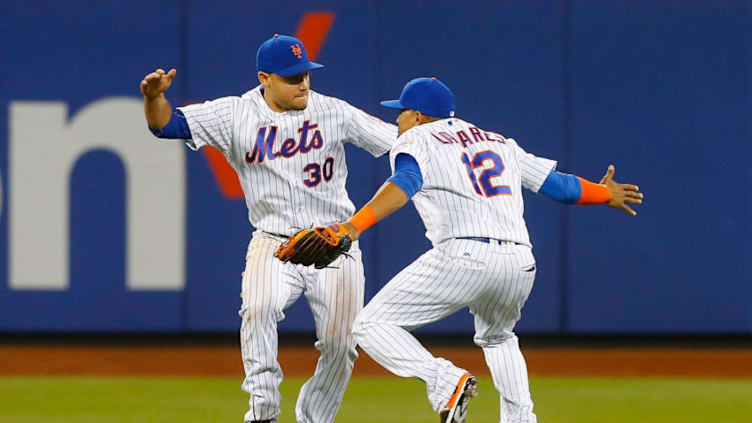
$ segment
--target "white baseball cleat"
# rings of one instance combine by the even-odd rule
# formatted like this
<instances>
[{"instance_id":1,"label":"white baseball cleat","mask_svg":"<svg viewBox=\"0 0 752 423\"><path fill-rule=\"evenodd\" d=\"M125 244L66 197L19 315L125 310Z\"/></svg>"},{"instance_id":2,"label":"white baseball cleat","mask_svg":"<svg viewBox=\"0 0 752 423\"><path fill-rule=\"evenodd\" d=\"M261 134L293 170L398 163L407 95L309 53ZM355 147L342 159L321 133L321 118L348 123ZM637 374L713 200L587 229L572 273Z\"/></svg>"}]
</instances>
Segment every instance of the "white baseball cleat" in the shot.
<instances>
[{"instance_id":1,"label":"white baseball cleat","mask_svg":"<svg viewBox=\"0 0 752 423\"><path fill-rule=\"evenodd\" d=\"M478 383L476 378L469 373L465 373L460 379L458 383L455 391L445 407L439 414L441 423L464 423L466 417L468 404L471 398L477 396L477 387Z\"/></svg>"}]
</instances>

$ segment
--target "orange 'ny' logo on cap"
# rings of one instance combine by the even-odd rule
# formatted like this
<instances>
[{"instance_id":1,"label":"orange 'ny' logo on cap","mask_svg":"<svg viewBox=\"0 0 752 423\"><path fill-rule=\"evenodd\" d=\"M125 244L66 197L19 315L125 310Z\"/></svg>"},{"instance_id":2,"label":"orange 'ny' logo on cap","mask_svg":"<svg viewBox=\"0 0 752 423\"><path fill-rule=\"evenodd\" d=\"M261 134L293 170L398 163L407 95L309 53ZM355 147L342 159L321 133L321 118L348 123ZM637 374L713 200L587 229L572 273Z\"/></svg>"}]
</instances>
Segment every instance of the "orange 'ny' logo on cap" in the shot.
<instances>
[{"instance_id":1,"label":"orange 'ny' logo on cap","mask_svg":"<svg viewBox=\"0 0 752 423\"><path fill-rule=\"evenodd\" d=\"M299 44L295 44L291 46L292 53L298 57L300 59L302 59L302 50Z\"/></svg>"}]
</instances>

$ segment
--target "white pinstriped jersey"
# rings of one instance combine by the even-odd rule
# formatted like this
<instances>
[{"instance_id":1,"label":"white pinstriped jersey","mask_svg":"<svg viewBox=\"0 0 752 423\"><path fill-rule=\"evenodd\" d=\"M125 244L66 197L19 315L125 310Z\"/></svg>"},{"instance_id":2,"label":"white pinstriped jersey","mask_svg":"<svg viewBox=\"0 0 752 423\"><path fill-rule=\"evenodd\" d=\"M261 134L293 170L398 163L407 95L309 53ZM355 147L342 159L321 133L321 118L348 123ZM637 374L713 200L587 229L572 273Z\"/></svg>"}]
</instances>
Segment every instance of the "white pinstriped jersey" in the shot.
<instances>
[{"instance_id":1,"label":"white pinstriped jersey","mask_svg":"<svg viewBox=\"0 0 752 423\"><path fill-rule=\"evenodd\" d=\"M423 187L412 199L427 229L426 236L434 245L449 238L466 237L485 237L516 242L531 246L523 214L524 209L521 187L537 192L549 174L556 166L556 161L537 157L524 151L513 139L481 129L472 124L456 118L449 118L413 127L399 137L390 154L390 160L393 170L395 157L400 153L408 153L416 159L423 177Z\"/></svg>"},{"instance_id":2,"label":"white pinstriped jersey","mask_svg":"<svg viewBox=\"0 0 752 423\"><path fill-rule=\"evenodd\" d=\"M186 140L188 146L196 151L206 144L220 150L237 173L244 193L251 224L258 229L274 234L289 235L300 229L346 220L356 209L346 193L345 184L348 173L345 160L344 142L351 142L377 157L389 151L397 135L397 128L365 113L342 100L310 91L306 110L275 112L269 108L259 86L239 97L233 96L179 108L185 114L193 140Z\"/></svg>"}]
</instances>

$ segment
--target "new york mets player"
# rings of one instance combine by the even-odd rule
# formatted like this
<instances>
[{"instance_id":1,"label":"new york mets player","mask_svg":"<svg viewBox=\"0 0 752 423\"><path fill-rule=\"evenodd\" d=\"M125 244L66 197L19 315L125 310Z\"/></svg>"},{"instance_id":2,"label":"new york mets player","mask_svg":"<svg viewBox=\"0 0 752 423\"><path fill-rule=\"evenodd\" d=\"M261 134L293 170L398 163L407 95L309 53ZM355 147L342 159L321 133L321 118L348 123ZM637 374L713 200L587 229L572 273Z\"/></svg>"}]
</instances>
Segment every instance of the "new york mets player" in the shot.
<instances>
[{"instance_id":1,"label":"new york mets player","mask_svg":"<svg viewBox=\"0 0 752 423\"><path fill-rule=\"evenodd\" d=\"M556 162L526 153L515 140L483 129L455 117L455 102L451 91L436 78L418 78L407 83L398 100L382 102L384 106L402 109L397 120L400 135L390 154L393 175L369 202L348 221L339 224L356 239L361 232L406 204L411 196L425 225L433 247L387 283L364 309L354 323L355 337L360 346L375 360L396 375L419 378L426 383L428 399L442 422L465 422L468 400L476 394L477 382L472 375L445 359L432 356L408 331L443 318L468 305L475 318L475 343L482 348L495 385L501 395L501 422L536 422L528 386L526 365L513 330L532 287L536 271L536 265L523 215L522 186L566 203L589 204L604 203L636 215L626 203L641 204L643 196L636 186L613 182L614 169L611 165L601 183L597 184L555 170Z\"/></svg>"},{"instance_id":2,"label":"new york mets player","mask_svg":"<svg viewBox=\"0 0 752 423\"><path fill-rule=\"evenodd\" d=\"M259 86L240 96L226 97L173 110L164 95L176 74L175 68L165 73L161 68L146 76L141 83L147 123L157 137L183 139L193 151L207 145L219 149L236 171L243 189L251 223L256 229L248 247L241 291L242 305L239 313L242 319L240 337L245 376L242 388L250 394L249 408L244 422L276 422L281 411L279 385L283 376L277 357L278 342L277 323L285 317L283 311L303 295L307 298L314 317L317 339L315 346L321 353L313 377L302 386L295 410L298 423L325 423L333 421L349 379L357 355L351 331L355 317L362 308L364 295L364 274L360 251L355 244L349 253L356 260L338 260L329 268L318 270L279 261L272 255L278 245L297 230L347 218L356 210L344 188L347 175L344 145L348 141L379 157L389 150L397 135L397 128L373 117L341 100L310 91L310 71L323 66L310 61L302 41L289 36L275 35L260 46L257 56Z\"/></svg>"}]
</instances>

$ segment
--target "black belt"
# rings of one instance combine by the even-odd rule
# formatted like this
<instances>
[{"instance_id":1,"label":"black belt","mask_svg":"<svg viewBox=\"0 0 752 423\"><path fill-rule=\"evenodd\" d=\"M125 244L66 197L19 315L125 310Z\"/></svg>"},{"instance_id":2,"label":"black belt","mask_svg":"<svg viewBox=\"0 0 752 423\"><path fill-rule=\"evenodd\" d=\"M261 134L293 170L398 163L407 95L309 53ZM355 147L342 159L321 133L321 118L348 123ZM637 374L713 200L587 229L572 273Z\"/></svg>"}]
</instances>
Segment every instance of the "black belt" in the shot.
<instances>
[{"instance_id":1,"label":"black belt","mask_svg":"<svg viewBox=\"0 0 752 423\"><path fill-rule=\"evenodd\" d=\"M512 241L500 240L491 238L477 237L458 237L455 239L472 240L487 243L492 243L502 245L520 245L519 243Z\"/></svg>"}]
</instances>

